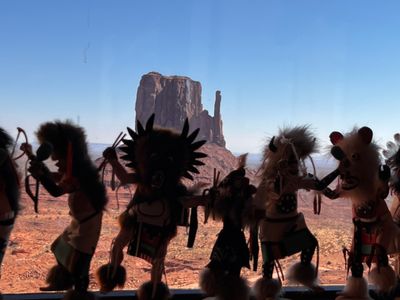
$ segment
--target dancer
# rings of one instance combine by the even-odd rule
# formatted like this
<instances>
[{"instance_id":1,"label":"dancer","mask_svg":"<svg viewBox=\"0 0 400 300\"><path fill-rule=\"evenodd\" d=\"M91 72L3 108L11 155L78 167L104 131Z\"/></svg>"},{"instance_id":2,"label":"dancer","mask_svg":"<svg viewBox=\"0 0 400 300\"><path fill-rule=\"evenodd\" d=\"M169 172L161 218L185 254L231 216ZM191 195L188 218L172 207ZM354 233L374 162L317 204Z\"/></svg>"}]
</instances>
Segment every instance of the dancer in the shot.
<instances>
[{"instance_id":1,"label":"dancer","mask_svg":"<svg viewBox=\"0 0 400 300\"><path fill-rule=\"evenodd\" d=\"M244 229L252 224L253 217L252 196L256 191L255 187L249 183L249 179L245 175L245 169L246 155L240 157L239 162L239 167L230 173L219 183L216 177L214 185L210 190L211 200L206 212L219 220L223 221L223 227L218 236L211 253L210 260L206 267L200 275L200 286L205 293L209 296L214 296L216 297L207 299L232 300L244 300L249 299L249 289L246 280L240 277L242 267L250 268L249 262L250 256L244 233Z\"/></svg>"},{"instance_id":2,"label":"dancer","mask_svg":"<svg viewBox=\"0 0 400 300\"><path fill-rule=\"evenodd\" d=\"M323 290L318 285L318 270L311 261L318 244L317 240L307 227L303 214L298 211L297 192L301 189L322 191L331 183L338 174L338 170L333 172L320 181L314 175L308 174L304 161L312 153L316 151L316 139L306 125L290 128L285 128L280 131L278 136L272 138L264 151L264 161L261 167L261 181L255 197L255 205L258 209L265 212L264 216L260 221L260 235L263 263L263 276L254 284L254 290L257 300L272 299L278 299L281 288L283 276L278 273L279 281L272 278L275 265L280 270L278 259L286 257L301 252L300 262L293 265L287 273L286 278L293 282L302 284L317 292ZM320 202L316 196L315 201L316 214L320 209Z\"/></svg>"},{"instance_id":3,"label":"dancer","mask_svg":"<svg viewBox=\"0 0 400 300\"><path fill-rule=\"evenodd\" d=\"M399 252L399 230L393 220L385 201L389 191L390 169L385 165L381 165L378 145L372 141L373 133L371 129L367 127L353 130L345 135L335 131L329 135L333 146L330 153L339 161L340 180L336 190L329 197L334 198L341 197L351 199L352 205L354 230L352 244L349 253L348 265L352 275L348 277L345 288L336 299L341 300L353 299L366 300L370 299L367 282L363 277L363 262L370 266L369 278L370 282L375 285L377 295L387 299L396 284L396 276L388 261L388 253Z\"/></svg>"},{"instance_id":4,"label":"dancer","mask_svg":"<svg viewBox=\"0 0 400 300\"><path fill-rule=\"evenodd\" d=\"M15 164L11 156L10 149L12 145L12 139L4 129L0 128L0 277L1 275L1 267L8 243L11 232L12 231L19 208L20 191L19 186L19 178Z\"/></svg>"},{"instance_id":5,"label":"dancer","mask_svg":"<svg viewBox=\"0 0 400 300\"><path fill-rule=\"evenodd\" d=\"M53 197L59 197L63 195L68 195L68 203L71 222L60 236L51 244L51 249L55 256L57 263L49 272L47 279L48 286L40 289L44 291L65 290L72 288L66 295L64 299L94 299L94 295L87 291L89 283L89 268L100 234L103 214L107 201L105 188L101 182L96 168L89 157L84 129L69 122L56 121L42 124L36 133L38 140L40 144L47 143L51 145L53 150L51 156L52 160L56 162L57 172L52 173L40 160L31 160L29 170L32 176L38 180Z\"/></svg>"},{"instance_id":6,"label":"dancer","mask_svg":"<svg viewBox=\"0 0 400 300\"><path fill-rule=\"evenodd\" d=\"M134 172L130 173L119 163L115 150L111 147L104 152L105 157L113 167L121 184L132 183L136 185L136 191L126 210L119 216L120 230L112 246L110 263L101 267L97 273L102 291L109 291L124 284L126 274L124 269L121 265L123 258L123 249L128 246L127 254L143 258L152 264L151 273L151 281L143 284L138 291L138 299L167 299L169 295L169 290L161 281L164 270L164 263L170 240L177 234L177 227L186 208L204 204L203 197L194 197L181 182L182 178L194 179L190 173L198 173L196 166L204 164L198 159L207 156L197 151L206 141L195 141L199 128L189 135L189 122L186 119L182 132L179 134L167 129L154 128L154 113L147 122L145 128L137 120L137 131L127 128L132 140L123 140L124 145L119 148L126 154L121 157Z\"/></svg>"}]
</instances>

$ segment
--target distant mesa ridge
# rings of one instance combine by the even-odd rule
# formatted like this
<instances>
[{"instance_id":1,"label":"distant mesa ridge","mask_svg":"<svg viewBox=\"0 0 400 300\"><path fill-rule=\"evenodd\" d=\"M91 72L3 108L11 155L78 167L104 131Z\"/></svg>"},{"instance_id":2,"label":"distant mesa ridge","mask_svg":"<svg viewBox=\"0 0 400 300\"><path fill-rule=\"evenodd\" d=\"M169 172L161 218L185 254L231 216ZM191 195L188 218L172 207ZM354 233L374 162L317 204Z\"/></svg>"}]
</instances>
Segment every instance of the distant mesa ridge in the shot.
<instances>
[{"instance_id":1,"label":"distant mesa ridge","mask_svg":"<svg viewBox=\"0 0 400 300\"><path fill-rule=\"evenodd\" d=\"M151 72L142 76L137 92L135 109L136 113L136 117L140 122L145 123L151 114L155 112L155 124L159 126L175 129L180 131L186 118L188 117L191 129L200 128L198 139L203 139L225 148L226 143L223 133L223 125L220 108L221 104L221 92L216 90L214 109L214 116L210 116L208 111L203 108L201 97L202 88L201 83L184 76L164 76L156 72Z\"/></svg>"}]
</instances>

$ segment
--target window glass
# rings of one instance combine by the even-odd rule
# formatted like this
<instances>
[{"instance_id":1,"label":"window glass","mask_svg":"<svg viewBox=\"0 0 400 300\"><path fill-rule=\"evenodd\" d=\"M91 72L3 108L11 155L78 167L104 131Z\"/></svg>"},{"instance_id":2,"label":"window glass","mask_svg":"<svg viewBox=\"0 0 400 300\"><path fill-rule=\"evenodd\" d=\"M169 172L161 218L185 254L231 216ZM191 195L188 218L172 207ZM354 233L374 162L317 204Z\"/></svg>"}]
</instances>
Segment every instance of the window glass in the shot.
<instances>
[{"instance_id":1,"label":"window glass","mask_svg":"<svg viewBox=\"0 0 400 300\"><path fill-rule=\"evenodd\" d=\"M377 2L368 0L342 1L233 1L229 0L179 1L50 1L2 0L0 4L0 117L0 126L16 138L18 126L25 129L30 142L37 148L36 130L42 122L69 119L85 128L91 156L95 160L101 158L103 152L127 126L134 128L138 111L151 111L144 100L139 108L136 100L157 91L156 87L141 84L142 75L159 73L164 76L184 76L191 79L188 109L203 111L202 122L191 124L191 130L202 123L220 144L237 156L247 152L249 174L257 186L257 173L267 141L283 127L309 124L319 143L319 152L314 155L317 176L321 177L336 168L337 161L331 157L329 135L332 131L349 132L355 127L368 126L374 131L374 140L383 148L397 130L396 123L398 111L400 48L398 36L400 3L396 1ZM53 241L70 222L66 197L53 198L41 186L39 200L39 214L35 213L31 199L23 192L21 210L12 233L2 267L1 290L7 293L37 292L39 286L45 285L46 272L56 262L50 248ZM346 276L342 247L351 247L352 215L350 203L347 199L331 200L323 197L321 215L313 214L313 192L301 191L298 199L299 211L303 211L307 223L319 242L319 275L321 284L344 284ZM203 225L203 210L199 209L199 227L194 249L186 249L187 229L180 227L168 250L165 274L170 288L197 288L199 273L209 261L211 251L222 224L212 220ZM101 265L108 262L111 242L118 232L118 217L132 197L134 187L122 186L117 193L110 188L110 173L106 172L107 189L110 201L104 216L101 236L91 267L91 275ZM126 289L134 289L150 277L150 265L143 260L125 255L124 264L128 270ZM226 174L236 166L230 155L212 150L218 159L208 161L208 168L202 176L211 183L214 167ZM174 111L182 109L166 102L159 114L174 120ZM261 276L262 257L260 252L258 272L242 271L251 283ZM291 263L300 259L295 255L280 262L285 272ZM178 98L179 84L165 94L165 99ZM26 166L24 158L18 162L21 177L25 176ZM220 91L221 101L219 109L215 109L216 91ZM210 126L219 113L222 123ZM89 288L98 289L93 276ZM313 173L312 164L307 160L308 172Z\"/></svg>"}]
</instances>

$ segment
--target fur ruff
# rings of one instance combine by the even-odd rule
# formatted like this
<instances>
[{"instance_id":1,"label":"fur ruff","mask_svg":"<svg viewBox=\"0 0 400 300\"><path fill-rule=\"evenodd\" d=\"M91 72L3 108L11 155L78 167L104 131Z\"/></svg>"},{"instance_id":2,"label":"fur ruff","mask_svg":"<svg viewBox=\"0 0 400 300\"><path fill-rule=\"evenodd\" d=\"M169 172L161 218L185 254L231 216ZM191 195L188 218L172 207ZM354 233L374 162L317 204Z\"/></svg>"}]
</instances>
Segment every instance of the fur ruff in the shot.
<instances>
[{"instance_id":1,"label":"fur ruff","mask_svg":"<svg viewBox=\"0 0 400 300\"><path fill-rule=\"evenodd\" d=\"M208 268L206 268L201 271L199 279L199 286L203 292L205 292L206 295L211 296L216 295L217 291L217 274L212 270Z\"/></svg>"},{"instance_id":2,"label":"fur ruff","mask_svg":"<svg viewBox=\"0 0 400 300\"><path fill-rule=\"evenodd\" d=\"M279 295L281 291L282 284L277 280L276 279L260 278L255 283L252 289L252 293L255 295L255 299L258 300L263 300L268 299L275 300L279 299Z\"/></svg>"},{"instance_id":3,"label":"fur ruff","mask_svg":"<svg viewBox=\"0 0 400 300\"><path fill-rule=\"evenodd\" d=\"M40 290L43 291L59 291L66 290L70 289L73 285L73 282L71 274L63 267L59 265L54 265L49 271L46 278L46 283L49 285L46 287L41 287Z\"/></svg>"},{"instance_id":4,"label":"fur ruff","mask_svg":"<svg viewBox=\"0 0 400 300\"><path fill-rule=\"evenodd\" d=\"M247 281L243 278L230 275L229 274L217 273L207 268L201 272L200 277L200 285L201 289L205 292L207 296L215 296L209 299L228 300L245 300L249 299L250 295L250 290Z\"/></svg>"},{"instance_id":5,"label":"fur ruff","mask_svg":"<svg viewBox=\"0 0 400 300\"><path fill-rule=\"evenodd\" d=\"M119 265L117 268L115 276L111 277L109 273L113 271L113 266L109 264L106 264L102 266L96 271L96 277L98 282L100 286L100 291L103 292L109 292L115 289L116 287L123 288L126 281L126 270L123 266Z\"/></svg>"},{"instance_id":6,"label":"fur ruff","mask_svg":"<svg viewBox=\"0 0 400 300\"><path fill-rule=\"evenodd\" d=\"M390 266L386 266L384 267L380 267L379 269L375 267L369 272L368 279L376 288L378 292L388 293L389 292L396 286L396 275L392 268Z\"/></svg>"},{"instance_id":7,"label":"fur ruff","mask_svg":"<svg viewBox=\"0 0 400 300\"><path fill-rule=\"evenodd\" d=\"M313 290L314 291L322 291L322 288L318 286L318 279L315 266L312 264L307 265L299 263L295 263L289 268L287 272L286 277L288 280L298 284L301 284Z\"/></svg>"},{"instance_id":8,"label":"fur ruff","mask_svg":"<svg viewBox=\"0 0 400 300\"><path fill-rule=\"evenodd\" d=\"M217 300L248 300L250 295L250 290L247 281L243 278L234 276L227 274L220 280L220 284L218 288L217 295Z\"/></svg>"},{"instance_id":9,"label":"fur ruff","mask_svg":"<svg viewBox=\"0 0 400 300\"><path fill-rule=\"evenodd\" d=\"M171 299L171 295L169 290L167 286L162 282L161 282L157 284L157 289L154 298L152 297L153 287L153 282L149 281L141 285L139 289L137 291L137 296L138 300L151 300L155 299L160 300L166 300Z\"/></svg>"},{"instance_id":10,"label":"fur ruff","mask_svg":"<svg viewBox=\"0 0 400 300\"><path fill-rule=\"evenodd\" d=\"M363 277L359 278L354 277L350 276L347 280L346 285L344 289L335 300L373 300L369 295L368 290L368 286L367 282Z\"/></svg>"},{"instance_id":11,"label":"fur ruff","mask_svg":"<svg viewBox=\"0 0 400 300\"><path fill-rule=\"evenodd\" d=\"M73 290L70 290L64 295L63 300L96 300L96 296L92 293L87 291L81 291L81 292Z\"/></svg>"}]
</instances>

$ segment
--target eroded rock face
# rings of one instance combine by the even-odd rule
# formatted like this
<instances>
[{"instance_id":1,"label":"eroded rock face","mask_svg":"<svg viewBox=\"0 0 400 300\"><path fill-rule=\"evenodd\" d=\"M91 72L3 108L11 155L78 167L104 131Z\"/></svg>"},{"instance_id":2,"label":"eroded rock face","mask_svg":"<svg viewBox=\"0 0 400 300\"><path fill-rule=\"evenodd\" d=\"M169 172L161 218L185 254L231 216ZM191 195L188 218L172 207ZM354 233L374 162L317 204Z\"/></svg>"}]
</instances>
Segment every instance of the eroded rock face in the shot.
<instances>
[{"instance_id":1,"label":"eroded rock face","mask_svg":"<svg viewBox=\"0 0 400 300\"><path fill-rule=\"evenodd\" d=\"M210 116L207 110L204 110L201 100L201 83L184 76L164 76L155 72L151 72L143 75L137 92L136 107L136 118L144 124L151 114L155 112L155 124L159 126L181 130L185 119L188 118L192 129L199 127L200 129L199 139L205 139L209 142L225 147L225 140L223 135L221 114L220 113L221 95L220 91L216 91L216 99L214 109L214 117Z\"/></svg>"}]
</instances>

